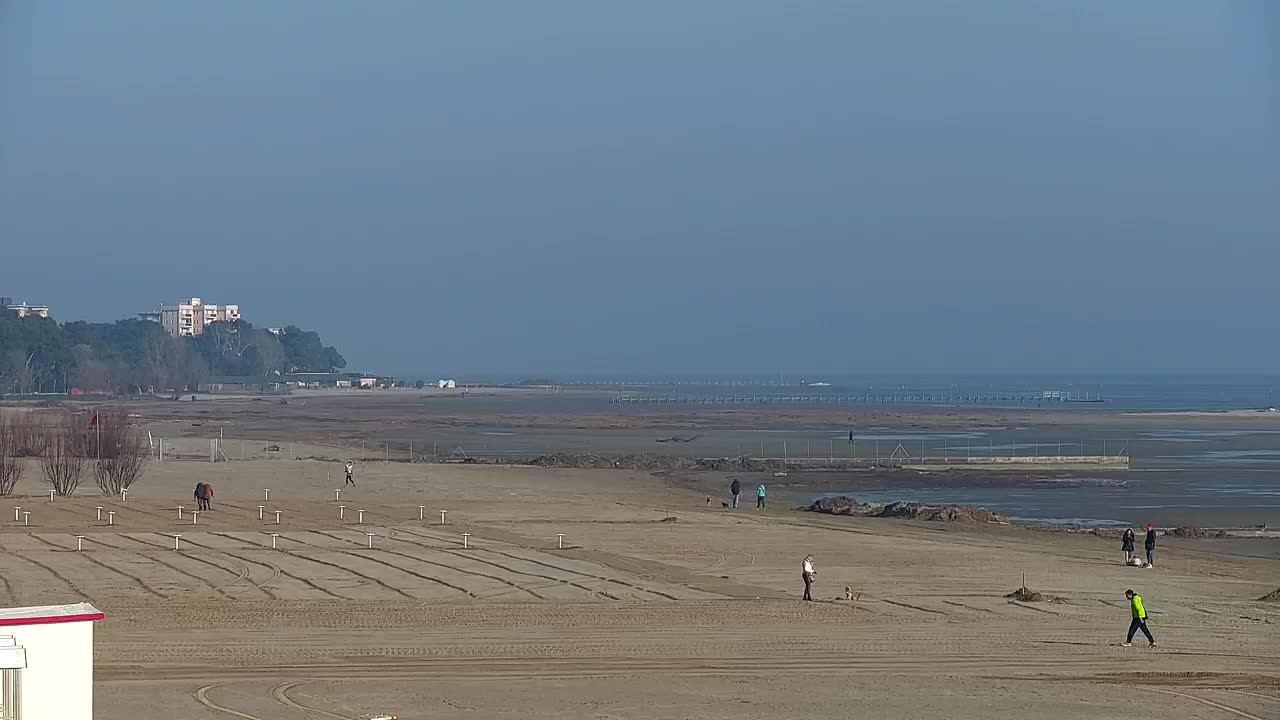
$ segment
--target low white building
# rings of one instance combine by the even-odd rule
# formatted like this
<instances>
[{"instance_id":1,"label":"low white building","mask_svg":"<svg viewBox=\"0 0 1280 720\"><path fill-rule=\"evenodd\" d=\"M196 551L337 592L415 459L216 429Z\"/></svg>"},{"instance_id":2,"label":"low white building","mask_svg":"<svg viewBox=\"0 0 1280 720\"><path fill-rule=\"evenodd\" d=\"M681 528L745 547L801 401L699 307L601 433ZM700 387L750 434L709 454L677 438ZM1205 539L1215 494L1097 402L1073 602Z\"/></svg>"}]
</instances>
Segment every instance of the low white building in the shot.
<instances>
[{"instance_id":1,"label":"low white building","mask_svg":"<svg viewBox=\"0 0 1280 720\"><path fill-rule=\"evenodd\" d=\"M93 623L104 618L103 613L88 603L65 605L0 609L0 718L20 720L93 720Z\"/></svg>"}]
</instances>

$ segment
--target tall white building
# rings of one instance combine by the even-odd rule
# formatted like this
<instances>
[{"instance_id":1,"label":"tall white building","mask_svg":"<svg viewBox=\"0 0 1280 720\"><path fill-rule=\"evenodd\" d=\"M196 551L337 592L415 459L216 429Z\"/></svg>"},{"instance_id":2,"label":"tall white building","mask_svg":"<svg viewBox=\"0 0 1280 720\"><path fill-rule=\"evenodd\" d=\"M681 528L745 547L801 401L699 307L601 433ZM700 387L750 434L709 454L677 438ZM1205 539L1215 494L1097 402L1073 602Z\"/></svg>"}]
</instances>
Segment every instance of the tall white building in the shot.
<instances>
[{"instance_id":1,"label":"tall white building","mask_svg":"<svg viewBox=\"0 0 1280 720\"><path fill-rule=\"evenodd\" d=\"M11 298L5 297L0 297L0 310L2 310L14 313L19 317L49 317L49 307L46 305L31 305L26 302L16 303Z\"/></svg>"},{"instance_id":2,"label":"tall white building","mask_svg":"<svg viewBox=\"0 0 1280 720\"><path fill-rule=\"evenodd\" d=\"M175 305L163 305L158 313L151 312L138 315L143 319L160 322L166 331L173 336L197 336L202 334L206 326L218 322L237 322L241 317L239 305L233 304L218 305L204 303L200 297L193 297L189 299L179 300Z\"/></svg>"}]
</instances>

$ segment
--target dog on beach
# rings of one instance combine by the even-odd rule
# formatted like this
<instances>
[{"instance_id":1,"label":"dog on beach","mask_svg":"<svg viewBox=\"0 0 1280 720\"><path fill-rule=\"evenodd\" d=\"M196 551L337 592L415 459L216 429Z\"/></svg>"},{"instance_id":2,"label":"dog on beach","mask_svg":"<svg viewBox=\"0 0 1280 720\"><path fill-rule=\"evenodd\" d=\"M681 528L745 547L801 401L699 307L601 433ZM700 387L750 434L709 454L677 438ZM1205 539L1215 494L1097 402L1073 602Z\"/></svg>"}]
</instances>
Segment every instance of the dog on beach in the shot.
<instances>
[{"instance_id":1,"label":"dog on beach","mask_svg":"<svg viewBox=\"0 0 1280 720\"><path fill-rule=\"evenodd\" d=\"M850 586L846 586L845 591L846 600L848 601L855 602L860 599L862 593L858 592L854 592Z\"/></svg>"}]
</instances>

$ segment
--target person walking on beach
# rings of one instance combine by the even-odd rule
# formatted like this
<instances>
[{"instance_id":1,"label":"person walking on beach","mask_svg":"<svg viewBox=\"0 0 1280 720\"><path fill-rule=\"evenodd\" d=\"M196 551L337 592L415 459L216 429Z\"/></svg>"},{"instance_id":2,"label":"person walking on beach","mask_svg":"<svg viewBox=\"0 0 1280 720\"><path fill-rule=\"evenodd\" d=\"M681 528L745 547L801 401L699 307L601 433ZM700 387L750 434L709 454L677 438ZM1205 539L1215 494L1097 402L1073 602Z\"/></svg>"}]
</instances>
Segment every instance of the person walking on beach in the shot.
<instances>
[{"instance_id":1,"label":"person walking on beach","mask_svg":"<svg viewBox=\"0 0 1280 720\"><path fill-rule=\"evenodd\" d=\"M1154 647L1156 643L1146 624L1147 614L1141 596L1131 589L1127 589L1124 595L1130 600L1131 610L1131 622L1126 639L1122 646L1130 648L1135 633L1140 629L1150 642L1150 647Z\"/></svg>"},{"instance_id":2,"label":"person walking on beach","mask_svg":"<svg viewBox=\"0 0 1280 720\"><path fill-rule=\"evenodd\" d=\"M1126 528L1122 536L1122 549L1125 555L1125 565L1130 564L1135 550L1135 535L1132 528Z\"/></svg>"},{"instance_id":3,"label":"person walking on beach","mask_svg":"<svg viewBox=\"0 0 1280 720\"><path fill-rule=\"evenodd\" d=\"M1148 523L1144 546L1146 553L1146 568L1154 568L1154 560L1156 544L1156 535L1152 525Z\"/></svg>"},{"instance_id":4,"label":"person walking on beach","mask_svg":"<svg viewBox=\"0 0 1280 720\"><path fill-rule=\"evenodd\" d=\"M354 466L353 462L349 460L345 466L345 482L344 486L347 485L355 486L355 483L353 479Z\"/></svg>"},{"instance_id":5,"label":"person walking on beach","mask_svg":"<svg viewBox=\"0 0 1280 720\"><path fill-rule=\"evenodd\" d=\"M741 489L741 484L739 480L735 478L732 482L730 488L732 496L732 508L737 509L739 506L739 501Z\"/></svg>"},{"instance_id":6,"label":"person walking on beach","mask_svg":"<svg viewBox=\"0 0 1280 720\"><path fill-rule=\"evenodd\" d=\"M802 577L804 584L804 588L803 601L812 601L811 590L813 584L816 576L816 571L814 563L814 558L811 554L804 557L802 568Z\"/></svg>"},{"instance_id":7,"label":"person walking on beach","mask_svg":"<svg viewBox=\"0 0 1280 720\"><path fill-rule=\"evenodd\" d=\"M211 509L211 501L214 496L214 492L211 484L205 483L203 486L204 497L203 495L203 510L207 511Z\"/></svg>"},{"instance_id":8,"label":"person walking on beach","mask_svg":"<svg viewBox=\"0 0 1280 720\"><path fill-rule=\"evenodd\" d=\"M198 482L195 487L193 495L195 500L197 503L197 508L200 512L204 510L204 492L205 484L202 482Z\"/></svg>"},{"instance_id":9,"label":"person walking on beach","mask_svg":"<svg viewBox=\"0 0 1280 720\"><path fill-rule=\"evenodd\" d=\"M765 505L766 489L763 483L758 486L757 493L757 509L764 509Z\"/></svg>"},{"instance_id":10,"label":"person walking on beach","mask_svg":"<svg viewBox=\"0 0 1280 720\"><path fill-rule=\"evenodd\" d=\"M854 432L852 429L849 431L848 438L848 444L852 445L853 443L854 445Z\"/></svg>"}]
</instances>

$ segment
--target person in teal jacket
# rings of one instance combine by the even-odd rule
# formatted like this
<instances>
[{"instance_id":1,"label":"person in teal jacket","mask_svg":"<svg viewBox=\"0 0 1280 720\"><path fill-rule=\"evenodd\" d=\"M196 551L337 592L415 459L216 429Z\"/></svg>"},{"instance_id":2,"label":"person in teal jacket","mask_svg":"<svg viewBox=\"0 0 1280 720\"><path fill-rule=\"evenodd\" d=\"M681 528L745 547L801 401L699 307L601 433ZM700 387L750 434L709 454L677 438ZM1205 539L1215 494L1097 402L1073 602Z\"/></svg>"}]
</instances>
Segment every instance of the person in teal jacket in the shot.
<instances>
[{"instance_id":1,"label":"person in teal jacket","mask_svg":"<svg viewBox=\"0 0 1280 720\"><path fill-rule=\"evenodd\" d=\"M764 509L765 505L766 489L764 484L759 484L757 491L757 509Z\"/></svg>"},{"instance_id":2,"label":"person in teal jacket","mask_svg":"<svg viewBox=\"0 0 1280 720\"><path fill-rule=\"evenodd\" d=\"M1130 600L1132 621L1123 647L1130 647L1136 632L1140 629L1150 642L1150 647L1154 647L1156 643L1146 624L1147 614L1141 596L1131 589L1125 591L1125 597Z\"/></svg>"}]
</instances>

